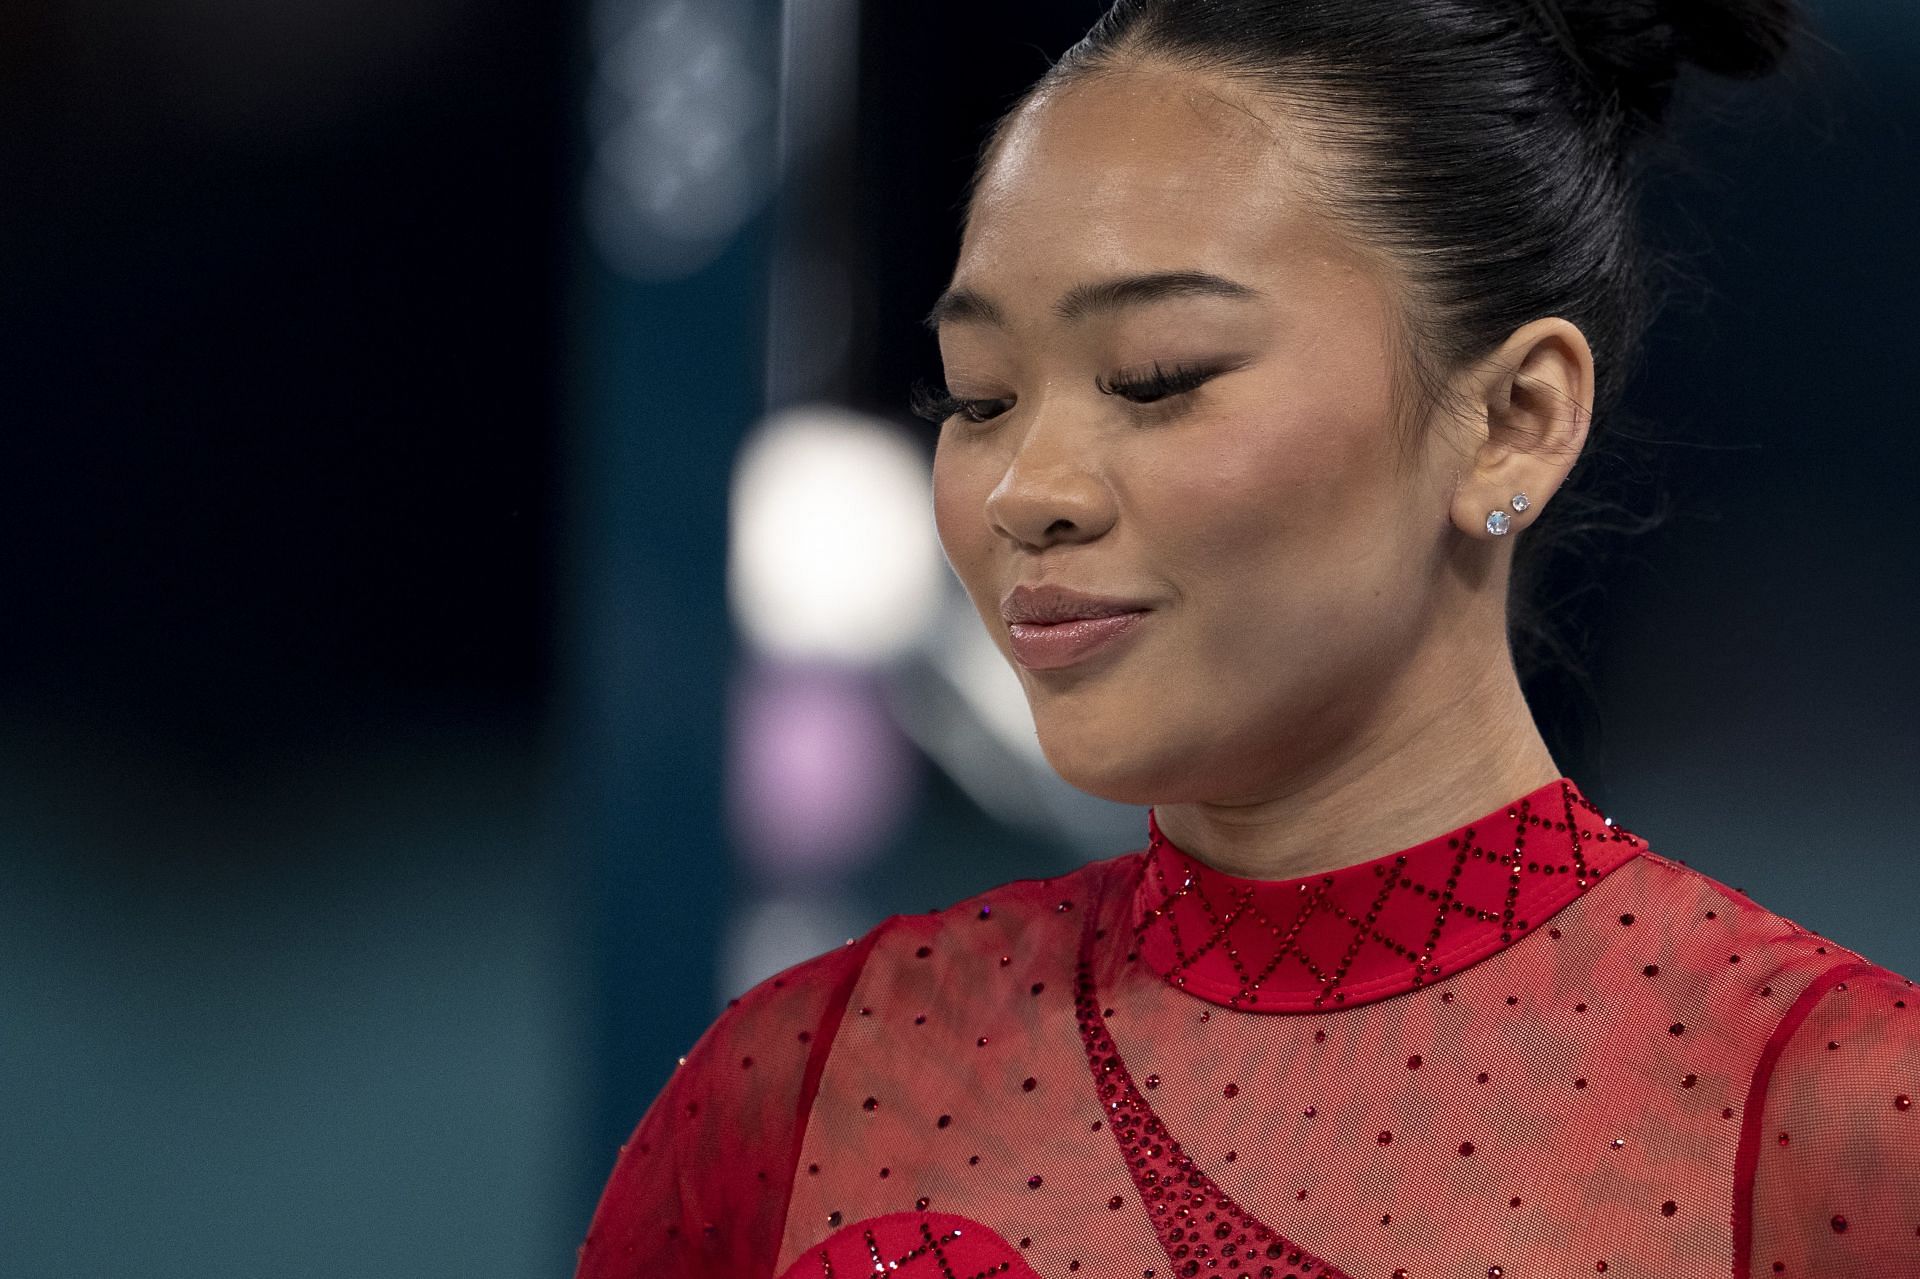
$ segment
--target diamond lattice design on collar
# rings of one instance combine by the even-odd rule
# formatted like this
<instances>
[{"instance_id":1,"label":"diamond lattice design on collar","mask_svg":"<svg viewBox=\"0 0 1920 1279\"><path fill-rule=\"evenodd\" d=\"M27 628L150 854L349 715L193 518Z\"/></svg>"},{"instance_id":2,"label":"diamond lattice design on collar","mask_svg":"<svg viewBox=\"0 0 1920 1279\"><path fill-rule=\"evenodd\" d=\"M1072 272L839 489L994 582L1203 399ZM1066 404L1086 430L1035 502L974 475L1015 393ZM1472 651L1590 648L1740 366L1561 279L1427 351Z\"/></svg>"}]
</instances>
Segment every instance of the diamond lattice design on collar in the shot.
<instances>
[{"instance_id":1,"label":"diamond lattice design on collar","mask_svg":"<svg viewBox=\"0 0 1920 1279\"><path fill-rule=\"evenodd\" d=\"M1466 824L1410 847L1333 871L1286 880L1251 880L1215 870L1169 841L1149 809L1149 844L1133 899L1133 955L1179 989L1215 1003L1256 1012L1326 1011L1402 994L1452 974L1520 940L1614 869L1645 849L1645 842L1603 816L1570 778L1562 777Z\"/></svg>"}]
</instances>

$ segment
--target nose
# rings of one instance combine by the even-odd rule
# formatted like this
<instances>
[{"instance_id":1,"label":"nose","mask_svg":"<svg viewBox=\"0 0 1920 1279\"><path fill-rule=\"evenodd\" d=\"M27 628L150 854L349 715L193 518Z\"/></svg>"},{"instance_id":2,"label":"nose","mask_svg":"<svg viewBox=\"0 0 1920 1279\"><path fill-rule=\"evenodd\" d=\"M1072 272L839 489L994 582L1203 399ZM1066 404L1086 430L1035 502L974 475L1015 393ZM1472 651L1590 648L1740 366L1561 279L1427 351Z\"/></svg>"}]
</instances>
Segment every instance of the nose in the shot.
<instances>
[{"instance_id":1,"label":"nose","mask_svg":"<svg viewBox=\"0 0 1920 1279\"><path fill-rule=\"evenodd\" d=\"M1058 402L1033 409L1001 479L986 499L986 516L992 529L1018 546L1039 550L1058 542L1090 541L1104 533L1114 521L1114 504L1095 425L1075 425L1070 408Z\"/></svg>"}]
</instances>

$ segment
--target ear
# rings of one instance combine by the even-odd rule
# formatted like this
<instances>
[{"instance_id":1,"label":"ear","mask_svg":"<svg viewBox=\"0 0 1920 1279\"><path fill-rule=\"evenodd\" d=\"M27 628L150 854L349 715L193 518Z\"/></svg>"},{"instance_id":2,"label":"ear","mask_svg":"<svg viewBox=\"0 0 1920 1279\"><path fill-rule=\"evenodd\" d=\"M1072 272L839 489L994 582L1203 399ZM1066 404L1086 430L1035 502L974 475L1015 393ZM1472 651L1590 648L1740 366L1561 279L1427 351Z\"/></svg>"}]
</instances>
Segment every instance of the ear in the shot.
<instances>
[{"instance_id":1,"label":"ear","mask_svg":"<svg viewBox=\"0 0 1920 1279\"><path fill-rule=\"evenodd\" d=\"M1579 327L1560 317L1546 317L1525 324L1474 369L1469 386L1467 433L1468 466L1459 475L1450 511L1454 525L1478 539L1495 540L1487 525L1489 512L1500 510L1509 514L1508 537L1536 521L1579 458L1590 426L1594 387L1594 364L1590 347ZM1514 513L1511 499L1524 492L1527 510Z\"/></svg>"}]
</instances>

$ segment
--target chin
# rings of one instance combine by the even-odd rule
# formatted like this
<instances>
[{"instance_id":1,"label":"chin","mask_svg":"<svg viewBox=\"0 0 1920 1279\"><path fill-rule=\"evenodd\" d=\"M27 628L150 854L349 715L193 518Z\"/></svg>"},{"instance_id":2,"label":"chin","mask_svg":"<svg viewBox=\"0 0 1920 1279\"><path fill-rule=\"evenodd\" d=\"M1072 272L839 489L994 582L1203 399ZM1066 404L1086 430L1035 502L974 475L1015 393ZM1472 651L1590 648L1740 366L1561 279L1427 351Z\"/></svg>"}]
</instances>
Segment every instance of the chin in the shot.
<instances>
[{"instance_id":1,"label":"chin","mask_svg":"<svg viewBox=\"0 0 1920 1279\"><path fill-rule=\"evenodd\" d=\"M1164 790L1167 777L1165 771L1150 760L1120 753L1128 738L1101 737L1078 733L1066 742L1058 734L1039 733L1042 752L1050 766L1066 783L1085 793L1117 803L1142 806L1151 805Z\"/></svg>"}]
</instances>

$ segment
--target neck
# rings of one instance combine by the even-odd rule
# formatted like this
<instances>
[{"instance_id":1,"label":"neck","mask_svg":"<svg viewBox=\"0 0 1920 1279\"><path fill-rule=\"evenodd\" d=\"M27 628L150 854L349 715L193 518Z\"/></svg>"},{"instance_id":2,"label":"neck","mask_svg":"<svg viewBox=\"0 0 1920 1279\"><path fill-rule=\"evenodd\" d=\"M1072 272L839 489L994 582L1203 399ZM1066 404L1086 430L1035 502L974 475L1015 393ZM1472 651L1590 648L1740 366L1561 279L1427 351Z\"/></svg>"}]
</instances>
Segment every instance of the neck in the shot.
<instances>
[{"instance_id":1,"label":"neck","mask_svg":"<svg viewBox=\"0 0 1920 1279\"><path fill-rule=\"evenodd\" d=\"M1563 775L1537 729L1510 661L1502 648L1500 661L1463 680L1458 669L1425 680L1411 670L1402 686L1450 689L1447 697L1410 701L1386 698L1371 727L1349 735L1350 748L1320 756L1313 772L1278 780L1265 794L1230 800L1156 804L1153 812L1163 834L1182 850L1215 869L1249 879L1287 879L1337 869L1404 848L1469 821Z\"/></svg>"}]
</instances>

